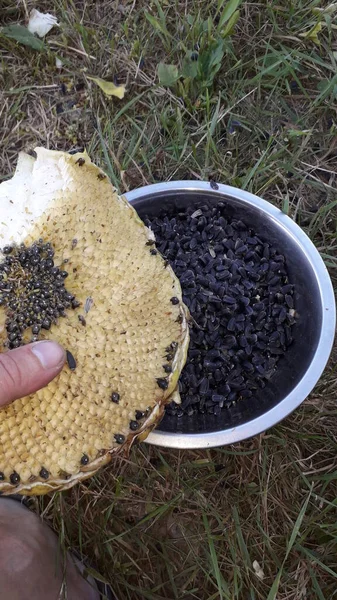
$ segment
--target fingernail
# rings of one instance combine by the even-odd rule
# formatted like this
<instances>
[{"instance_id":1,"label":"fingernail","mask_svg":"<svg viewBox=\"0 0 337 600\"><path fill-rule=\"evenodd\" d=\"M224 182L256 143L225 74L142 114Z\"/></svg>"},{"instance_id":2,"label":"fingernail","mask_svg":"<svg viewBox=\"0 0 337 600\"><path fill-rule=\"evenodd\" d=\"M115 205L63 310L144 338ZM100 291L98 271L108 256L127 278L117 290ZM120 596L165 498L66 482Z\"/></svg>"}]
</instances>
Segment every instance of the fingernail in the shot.
<instances>
[{"instance_id":1,"label":"fingernail","mask_svg":"<svg viewBox=\"0 0 337 600\"><path fill-rule=\"evenodd\" d=\"M42 341L32 345L31 352L37 357L43 368L47 370L55 368L60 366L65 360L65 353L62 347L58 344L54 342L48 341Z\"/></svg>"}]
</instances>

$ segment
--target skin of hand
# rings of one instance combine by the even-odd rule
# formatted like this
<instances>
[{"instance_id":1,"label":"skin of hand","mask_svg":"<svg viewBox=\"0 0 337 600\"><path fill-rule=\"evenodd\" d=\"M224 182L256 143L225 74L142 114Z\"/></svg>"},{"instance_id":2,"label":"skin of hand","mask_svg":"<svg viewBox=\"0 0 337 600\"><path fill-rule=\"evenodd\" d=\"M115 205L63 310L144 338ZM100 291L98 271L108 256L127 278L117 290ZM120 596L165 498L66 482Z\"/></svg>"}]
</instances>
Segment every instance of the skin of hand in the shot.
<instances>
[{"instance_id":1,"label":"skin of hand","mask_svg":"<svg viewBox=\"0 0 337 600\"><path fill-rule=\"evenodd\" d=\"M19 348L0 354L0 408L17 399L31 394L47 385L63 368L66 358L65 351L57 343L50 341L42 341L31 344L28 344Z\"/></svg>"},{"instance_id":2,"label":"skin of hand","mask_svg":"<svg viewBox=\"0 0 337 600\"><path fill-rule=\"evenodd\" d=\"M67 555L66 581L64 578L58 538L34 513L11 499L1 498L0 505L0 577L2 582L0 586L0 600L54 600L66 597L70 600L98 600L99 596L95 585L91 585L81 576L80 572L74 565L74 560ZM0 408L17 399L28 395L47 385L62 369L66 359L65 351L55 342L41 341L0 354Z\"/></svg>"}]
</instances>

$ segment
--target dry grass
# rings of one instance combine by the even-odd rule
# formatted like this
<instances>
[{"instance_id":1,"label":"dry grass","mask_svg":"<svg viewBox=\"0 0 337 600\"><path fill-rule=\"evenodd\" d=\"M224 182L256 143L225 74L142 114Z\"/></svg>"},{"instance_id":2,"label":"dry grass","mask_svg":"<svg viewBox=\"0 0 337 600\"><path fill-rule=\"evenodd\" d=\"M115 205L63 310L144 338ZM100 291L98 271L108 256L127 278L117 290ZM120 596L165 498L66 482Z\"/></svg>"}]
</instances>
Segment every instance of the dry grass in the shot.
<instances>
[{"instance_id":1,"label":"dry grass","mask_svg":"<svg viewBox=\"0 0 337 600\"><path fill-rule=\"evenodd\" d=\"M22 22L33 6L56 15L62 26L48 34L45 52L36 52L1 35L0 90L0 181L13 173L18 151L40 145L68 151L86 146L92 158L102 165L121 192L154 181L181 178L214 179L253 191L278 204L311 234L336 282L336 225L337 121L336 30L330 12L315 12L331 3L299 0L240 3L240 19L226 39L222 66L212 84L186 87L182 82L169 89L159 85L155 70L160 60L180 66L187 49L192 52L199 39L203 21L210 15L214 18L201 40L205 47L223 34L218 18L226 3L206 0L152 2L144 6L141 1L27 0L2 0L3 24ZM118 599L261 600L331 599L337 596L336 510L337 502L337 445L336 372L334 358L310 398L282 424L256 438L234 446L207 451L180 452L143 446L134 450L129 460L122 460L74 490L32 503L57 530L63 545L76 548L97 565L97 570L111 583ZM123 101L107 99L85 76L90 74L127 83L128 93ZM302 36L321 20L320 46ZM263 580L258 577L254 561L258 562L264 573ZM55 67L56 54L63 62L62 70Z\"/></svg>"}]
</instances>

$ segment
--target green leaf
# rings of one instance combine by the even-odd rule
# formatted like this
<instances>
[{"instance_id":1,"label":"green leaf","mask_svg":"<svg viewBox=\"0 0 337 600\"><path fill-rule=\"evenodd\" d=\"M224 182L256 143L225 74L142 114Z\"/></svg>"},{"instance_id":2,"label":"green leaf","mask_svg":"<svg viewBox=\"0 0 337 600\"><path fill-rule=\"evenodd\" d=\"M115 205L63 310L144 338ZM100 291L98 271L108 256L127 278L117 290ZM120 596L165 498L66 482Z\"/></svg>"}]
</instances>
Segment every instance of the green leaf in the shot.
<instances>
[{"instance_id":1,"label":"green leaf","mask_svg":"<svg viewBox=\"0 0 337 600\"><path fill-rule=\"evenodd\" d=\"M202 82L205 87L209 87L213 83L215 75L219 70L221 66L222 59L224 55L224 44L223 40L219 40L211 43L206 50L202 51L199 55L198 66L198 79Z\"/></svg>"},{"instance_id":2,"label":"green leaf","mask_svg":"<svg viewBox=\"0 0 337 600\"><path fill-rule=\"evenodd\" d=\"M320 45L320 41L318 37L318 33L322 30L322 22L318 22L307 32L299 34L302 38L310 40L315 43L315 44Z\"/></svg>"},{"instance_id":3,"label":"green leaf","mask_svg":"<svg viewBox=\"0 0 337 600\"><path fill-rule=\"evenodd\" d=\"M203 521L208 540L210 564L211 572L214 576L217 584L217 588L219 600L224 600L224 592L229 599L230 596L230 591L226 582L223 577L221 572L217 554L210 528L208 519L206 513L203 512Z\"/></svg>"},{"instance_id":4,"label":"green leaf","mask_svg":"<svg viewBox=\"0 0 337 600\"><path fill-rule=\"evenodd\" d=\"M42 40L40 40L31 33L29 31L26 27L19 25L14 24L2 28L1 32L4 36L8 38L13 39L19 43L30 47L35 50L41 51L45 49L45 46Z\"/></svg>"},{"instance_id":5,"label":"green leaf","mask_svg":"<svg viewBox=\"0 0 337 600\"><path fill-rule=\"evenodd\" d=\"M163 27L166 26L166 20L164 12L162 9L160 2L157 1L159 0L154 0L154 2L156 5L159 15L161 22Z\"/></svg>"},{"instance_id":6,"label":"green leaf","mask_svg":"<svg viewBox=\"0 0 337 600\"><path fill-rule=\"evenodd\" d=\"M166 27L157 19L154 16L147 12L145 12L145 16L146 18L153 27L153 28L166 37L170 37L170 35Z\"/></svg>"},{"instance_id":7,"label":"green leaf","mask_svg":"<svg viewBox=\"0 0 337 600\"><path fill-rule=\"evenodd\" d=\"M233 14L230 18L221 34L224 38L228 36L232 33L235 26L240 17L240 11L238 10L233 13Z\"/></svg>"},{"instance_id":8,"label":"green leaf","mask_svg":"<svg viewBox=\"0 0 337 600\"><path fill-rule=\"evenodd\" d=\"M106 579L95 570L94 568L90 567L85 567L84 573L83 573L85 580L89 576L93 577L96 580L100 582L105 584L109 584L108 580Z\"/></svg>"},{"instance_id":9,"label":"green leaf","mask_svg":"<svg viewBox=\"0 0 337 600\"><path fill-rule=\"evenodd\" d=\"M218 27L218 31L222 31L221 30L224 26L230 20L237 9L241 2L241 0L229 0L229 1L226 5L219 19Z\"/></svg>"},{"instance_id":10,"label":"green leaf","mask_svg":"<svg viewBox=\"0 0 337 600\"><path fill-rule=\"evenodd\" d=\"M292 129L288 129L287 132L287 136L290 138L295 138L310 135L313 133L313 130L307 129L308 130Z\"/></svg>"},{"instance_id":11,"label":"green leaf","mask_svg":"<svg viewBox=\"0 0 337 600\"><path fill-rule=\"evenodd\" d=\"M328 5L329 6L321 7L314 7L311 9L314 14L318 14L331 15L335 12L337 11L337 3L335 2Z\"/></svg>"},{"instance_id":12,"label":"green leaf","mask_svg":"<svg viewBox=\"0 0 337 600\"><path fill-rule=\"evenodd\" d=\"M179 78L178 68L175 65L171 64L159 63L158 68L158 76L160 84L167 87L171 87L175 85Z\"/></svg>"},{"instance_id":13,"label":"green leaf","mask_svg":"<svg viewBox=\"0 0 337 600\"><path fill-rule=\"evenodd\" d=\"M181 66L180 76L186 79L191 78L189 79L194 79L197 77L198 71L198 66L197 61L192 61L190 55L188 55L183 59L182 68Z\"/></svg>"},{"instance_id":14,"label":"green leaf","mask_svg":"<svg viewBox=\"0 0 337 600\"><path fill-rule=\"evenodd\" d=\"M213 29L213 22L211 17L209 17L201 23L201 31L202 33L206 33Z\"/></svg>"},{"instance_id":15,"label":"green leaf","mask_svg":"<svg viewBox=\"0 0 337 600\"><path fill-rule=\"evenodd\" d=\"M316 87L321 93L322 97L327 97L330 93L335 100L337 97L337 80L336 75L334 78L330 80L326 79L321 80L317 83Z\"/></svg>"}]
</instances>

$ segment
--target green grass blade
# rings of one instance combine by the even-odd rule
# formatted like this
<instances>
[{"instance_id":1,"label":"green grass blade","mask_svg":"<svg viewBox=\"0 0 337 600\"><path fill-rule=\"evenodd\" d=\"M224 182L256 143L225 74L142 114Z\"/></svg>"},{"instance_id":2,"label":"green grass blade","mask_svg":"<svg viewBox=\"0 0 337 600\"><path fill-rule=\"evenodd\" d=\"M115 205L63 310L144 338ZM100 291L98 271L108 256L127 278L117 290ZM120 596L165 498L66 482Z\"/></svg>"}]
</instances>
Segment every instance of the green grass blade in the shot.
<instances>
[{"instance_id":1,"label":"green grass blade","mask_svg":"<svg viewBox=\"0 0 337 600\"><path fill-rule=\"evenodd\" d=\"M220 16L218 26L217 28L219 32L231 18L241 3L241 0L229 0L226 4L224 9Z\"/></svg>"},{"instance_id":2,"label":"green grass blade","mask_svg":"<svg viewBox=\"0 0 337 600\"><path fill-rule=\"evenodd\" d=\"M283 561L282 566L277 575L271 587L268 595L267 600L276 600L283 571L284 566L287 559L292 549L298 535L304 517L308 506L309 501L311 496L312 491L311 489L302 507L294 525L287 547L285 556Z\"/></svg>"}]
</instances>

